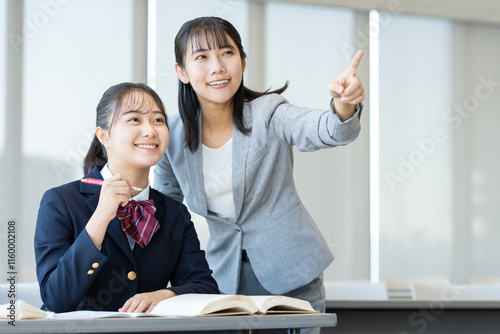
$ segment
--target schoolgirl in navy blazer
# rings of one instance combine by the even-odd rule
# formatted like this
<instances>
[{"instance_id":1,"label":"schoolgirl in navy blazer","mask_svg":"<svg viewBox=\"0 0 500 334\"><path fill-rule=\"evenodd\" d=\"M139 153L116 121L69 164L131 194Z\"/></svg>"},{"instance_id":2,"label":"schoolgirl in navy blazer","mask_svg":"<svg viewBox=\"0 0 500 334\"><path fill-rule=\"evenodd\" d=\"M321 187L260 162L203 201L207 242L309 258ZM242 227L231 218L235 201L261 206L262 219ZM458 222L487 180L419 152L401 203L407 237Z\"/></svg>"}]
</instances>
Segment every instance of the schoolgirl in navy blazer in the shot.
<instances>
[{"instance_id":1,"label":"schoolgirl in navy blazer","mask_svg":"<svg viewBox=\"0 0 500 334\"><path fill-rule=\"evenodd\" d=\"M96 135L84 163L85 178L103 179L102 166L106 164L103 185L99 186L76 181L48 190L42 198L38 215L34 240L37 275L44 309L59 312L78 310L104 310L134 312L149 312L160 300L187 293L219 293L218 286L212 276L186 207L181 203L149 188L148 176L150 167L158 162L167 147L169 136L163 104L157 94L150 87L140 84L124 83L108 88L97 108L97 124ZM140 233L126 235L121 222L116 216L119 206L130 207L130 197L147 199L147 189L156 209L154 215L160 226L151 238L135 240ZM143 192L134 195L131 189L132 185L144 188Z\"/></svg>"}]
</instances>

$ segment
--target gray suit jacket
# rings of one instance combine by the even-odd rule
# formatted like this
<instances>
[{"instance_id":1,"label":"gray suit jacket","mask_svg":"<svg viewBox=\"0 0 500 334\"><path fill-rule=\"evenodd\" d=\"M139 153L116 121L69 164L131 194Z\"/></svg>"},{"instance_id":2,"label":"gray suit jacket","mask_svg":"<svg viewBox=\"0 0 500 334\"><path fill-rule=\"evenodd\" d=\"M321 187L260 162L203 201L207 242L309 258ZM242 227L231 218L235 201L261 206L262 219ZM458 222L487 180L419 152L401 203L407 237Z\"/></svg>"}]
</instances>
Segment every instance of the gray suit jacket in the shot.
<instances>
[{"instance_id":1,"label":"gray suit jacket","mask_svg":"<svg viewBox=\"0 0 500 334\"><path fill-rule=\"evenodd\" d=\"M324 271L333 260L333 255L313 220L303 205L296 191L293 179L293 144L301 151L311 151L348 144L358 136L360 129L360 118L362 105L358 105L356 114L344 123L330 110L312 110L291 105L279 94L266 95L244 105L244 120L246 128L252 128L248 136L233 128L233 158L232 171L233 197L236 210L236 222L218 216L208 210L204 190L202 145L193 153L184 145L184 127L179 115L169 118L170 142L165 155L155 168L154 186L164 194L180 201L185 197L190 210L206 218L210 234L207 246L207 259L222 293L235 294L238 288L242 246L246 250L254 271L262 286L273 294L282 294L309 283Z\"/></svg>"}]
</instances>

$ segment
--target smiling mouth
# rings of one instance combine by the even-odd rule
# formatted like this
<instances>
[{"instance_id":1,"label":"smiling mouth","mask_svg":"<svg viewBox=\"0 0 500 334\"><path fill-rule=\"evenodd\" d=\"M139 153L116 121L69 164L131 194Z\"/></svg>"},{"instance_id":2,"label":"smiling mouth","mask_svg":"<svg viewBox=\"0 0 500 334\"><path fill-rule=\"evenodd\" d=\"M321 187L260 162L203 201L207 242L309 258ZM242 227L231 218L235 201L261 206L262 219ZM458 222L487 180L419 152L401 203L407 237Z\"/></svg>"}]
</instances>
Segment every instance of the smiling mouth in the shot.
<instances>
[{"instance_id":1,"label":"smiling mouth","mask_svg":"<svg viewBox=\"0 0 500 334\"><path fill-rule=\"evenodd\" d=\"M158 147L158 145L135 145L140 148L150 149L154 149Z\"/></svg>"},{"instance_id":2,"label":"smiling mouth","mask_svg":"<svg viewBox=\"0 0 500 334\"><path fill-rule=\"evenodd\" d=\"M220 80L218 81L214 81L207 84L210 86L221 86L226 84L230 81L228 80Z\"/></svg>"}]
</instances>

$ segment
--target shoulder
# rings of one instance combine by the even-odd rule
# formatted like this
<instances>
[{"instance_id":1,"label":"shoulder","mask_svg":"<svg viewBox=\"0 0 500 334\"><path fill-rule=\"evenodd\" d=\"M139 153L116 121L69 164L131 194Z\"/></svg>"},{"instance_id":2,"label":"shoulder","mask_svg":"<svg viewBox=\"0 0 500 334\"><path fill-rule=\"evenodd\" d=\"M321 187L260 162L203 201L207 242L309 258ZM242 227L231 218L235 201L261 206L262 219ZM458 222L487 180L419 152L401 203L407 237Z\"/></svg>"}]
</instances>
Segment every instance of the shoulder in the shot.
<instances>
[{"instance_id":1,"label":"shoulder","mask_svg":"<svg viewBox=\"0 0 500 334\"><path fill-rule=\"evenodd\" d=\"M267 128L272 120L277 118L277 111L281 109L285 110L290 106L289 102L282 95L273 93L274 94L267 94L248 102L245 106L244 111L245 120L247 124L252 124L252 129L262 127Z\"/></svg>"},{"instance_id":2,"label":"shoulder","mask_svg":"<svg viewBox=\"0 0 500 334\"><path fill-rule=\"evenodd\" d=\"M254 108L260 108L268 110L273 110L280 105L284 103L288 103L288 102L282 95L278 94L266 94L249 102L249 106L253 109Z\"/></svg>"},{"instance_id":3,"label":"shoulder","mask_svg":"<svg viewBox=\"0 0 500 334\"><path fill-rule=\"evenodd\" d=\"M79 189L79 185L80 181L74 181L48 190L44 193L41 199L38 214L39 219L42 217L52 217L51 219L62 216L67 217L69 213L76 208L80 208L85 199Z\"/></svg>"},{"instance_id":4,"label":"shoulder","mask_svg":"<svg viewBox=\"0 0 500 334\"><path fill-rule=\"evenodd\" d=\"M80 194L80 182L78 179L77 181L73 181L56 187L54 187L46 191L43 196L43 199L47 200L57 198L67 199L70 198L75 197L76 194Z\"/></svg>"},{"instance_id":5,"label":"shoulder","mask_svg":"<svg viewBox=\"0 0 500 334\"><path fill-rule=\"evenodd\" d=\"M180 154L182 155L185 147L185 135L184 124L179 114L178 113L172 116L169 116L168 120L169 130L169 141L166 153L166 155L170 157L173 155Z\"/></svg>"},{"instance_id":6,"label":"shoulder","mask_svg":"<svg viewBox=\"0 0 500 334\"><path fill-rule=\"evenodd\" d=\"M170 135L173 136L173 135L178 136L176 135L184 136L184 125L181 118L179 113L173 115L168 117L168 124Z\"/></svg>"}]
</instances>

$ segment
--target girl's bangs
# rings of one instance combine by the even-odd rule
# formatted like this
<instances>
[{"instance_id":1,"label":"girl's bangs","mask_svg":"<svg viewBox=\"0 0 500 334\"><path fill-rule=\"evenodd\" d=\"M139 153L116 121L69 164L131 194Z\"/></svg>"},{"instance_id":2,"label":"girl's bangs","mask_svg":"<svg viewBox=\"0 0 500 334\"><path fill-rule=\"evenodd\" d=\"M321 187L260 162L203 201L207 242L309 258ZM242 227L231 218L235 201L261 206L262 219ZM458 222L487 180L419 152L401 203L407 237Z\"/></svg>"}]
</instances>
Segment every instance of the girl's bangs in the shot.
<instances>
[{"instance_id":1,"label":"girl's bangs","mask_svg":"<svg viewBox=\"0 0 500 334\"><path fill-rule=\"evenodd\" d=\"M132 89L134 90L122 92L121 96L117 99L115 107L115 113L114 113L111 125L115 124L118 119L127 111L134 110L142 110L142 113L146 113L150 112L155 109L153 106L158 103L153 96L144 91L137 89ZM161 111L165 118L165 121L167 118L165 112L162 108L162 105L158 105L159 110Z\"/></svg>"},{"instance_id":2,"label":"girl's bangs","mask_svg":"<svg viewBox=\"0 0 500 334\"><path fill-rule=\"evenodd\" d=\"M191 33L190 43L191 45L191 50L195 50L206 49L210 50L217 49L224 47L230 46L231 44L225 31L222 26L216 26L213 25L209 26L196 26Z\"/></svg>"}]
</instances>

